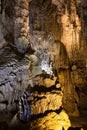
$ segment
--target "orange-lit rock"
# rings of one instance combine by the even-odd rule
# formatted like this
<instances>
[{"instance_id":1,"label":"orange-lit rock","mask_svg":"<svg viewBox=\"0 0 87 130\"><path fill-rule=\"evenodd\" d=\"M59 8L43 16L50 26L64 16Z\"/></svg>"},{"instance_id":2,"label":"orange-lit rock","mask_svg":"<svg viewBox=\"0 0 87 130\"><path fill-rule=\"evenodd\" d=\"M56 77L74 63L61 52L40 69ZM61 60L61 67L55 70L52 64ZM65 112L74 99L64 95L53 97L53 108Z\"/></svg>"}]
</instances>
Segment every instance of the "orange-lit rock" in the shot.
<instances>
[{"instance_id":1,"label":"orange-lit rock","mask_svg":"<svg viewBox=\"0 0 87 130\"><path fill-rule=\"evenodd\" d=\"M59 109L61 105L69 115L77 116L81 112L87 111L86 98L87 100L87 40L87 0L32 0L31 2L28 0L10 0L4 1L6 0L1 0L0 3L0 98L1 96L0 103L0 110L4 109L8 111L9 110L16 109L17 103L20 97L20 93L22 93L27 87L32 95L30 100L28 99L30 106L31 104L32 114L36 115L50 111L60 110ZM20 52L25 54L20 56L19 54ZM29 49L32 47L33 48L33 52ZM11 47L6 46L7 44L11 46ZM34 52L31 56L30 54Z\"/></svg>"},{"instance_id":2,"label":"orange-lit rock","mask_svg":"<svg viewBox=\"0 0 87 130\"><path fill-rule=\"evenodd\" d=\"M37 92L34 92L32 96L33 96L33 99L31 104L32 114L37 115L38 114L45 113L47 111L54 110L58 110L62 105L62 97L63 95L61 91L55 91L55 90L51 92L44 92L46 93L41 92L41 94Z\"/></svg>"},{"instance_id":3,"label":"orange-lit rock","mask_svg":"<svg viewBox=\"0 0 87 130\"><path fill-rule=\"evenodd\" d=\"M61 17L62 29L63 31L61 36L61 40L64 44L67 50L68 54L70 58L73 57L71 58L78 57L79 50L80 46L80 40L81 26L81 22L78 15L76 13L76 9L75 5L73 5L74 7L74 13L71 8L71 16L69 13L67 9L67 8L66 6L66 11L64 15ZM77 51L77 54L75 54L75 51ZM71 7L72 9L72 4Z\"/></svg>"},{"instance_id":4,"label":"orange-lit rock","mask_svg":"<svg viewBox=\"0 0 87 130\"><path fill-rule=\"evenodd\" d=\"M61 111L58 115L56 112L52 112L48 114L47 115L42 117L35 120L32 120L34 121L30 123L30 128L28 129L32 130L36 129L41 130L45 129L46 130L51 130L49 129L56 130L62 130L64 127L64 130L67 130L71 125L69 118L65 111Z\"/></svg>"},{"instance_id":5,"label":"orange-lit rock","mask_svg":"<svg viewBox=\"0 0 87 130\"><path fill-rule=\"evenodd\" d=\"M53 77L52 79L50 78L51 76L49 78L45 78L45 80L43 77L37 76L38 77L34 78L34 84L38 85L39 86L43 86L47 88L52 87L50 86L55 86L55 83L57 79L57 77Z\"/></svg>"}]
</instances>

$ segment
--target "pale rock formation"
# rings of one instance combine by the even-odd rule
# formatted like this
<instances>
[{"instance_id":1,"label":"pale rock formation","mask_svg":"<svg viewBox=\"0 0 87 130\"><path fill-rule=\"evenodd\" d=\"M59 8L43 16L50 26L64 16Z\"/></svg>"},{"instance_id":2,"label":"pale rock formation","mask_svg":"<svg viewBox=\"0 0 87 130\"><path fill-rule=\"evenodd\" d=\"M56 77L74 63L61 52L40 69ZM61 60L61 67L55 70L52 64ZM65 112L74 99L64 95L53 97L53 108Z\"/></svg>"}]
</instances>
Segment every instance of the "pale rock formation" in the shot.
<instances>
[{"instance_id":1,"label":"pale rock formation","mask_svg":"<svg viewBox=\"0 0 87 130\"><path fill-rule=\"evenodd\" d=\"M24 53L27 49L30 43L29 42L29 4L28 0L26 1L20 0L22 1L17 0L19 1L16 1L15 8L15 18L14 29L14 33L15 41L14 41L17 48L19 52Z\"/></svg>"},{"instance_id":2,"label":"pale rock formation","mask_svg":"<svg viewBox=\"0 0 87 130\"><path fill-rule=\"evenodd\" d=\"M1 98L0 102L3 103L3 109L1 110L7 109L11 110L11 109L16 107L16 101L20 99L19 98L24 90L28 87L29 83L29 72L30 74L29 68L30 64L31 64L29 60L26 59L28 58L25 58L21 59L20 55L18 58L17 56L14 52L13 53L9 47L7 49L6 47L4 51L3 49L1 56L2 55L1 59L0 60L0 91L3 97L3 99ZM2 108L1 104L0 106L0 110ZM5 104L5 108L4 106Z\"/></svg>"},{"instance_id":3,"label":"pale rock formation","mask_svg":"<svg viewBox=\"0 0 87 130\"><path fill-rule=\"evenodd\" d=\"M62 29L61 41L63 42L65 46L67 51L70 58L75 58L76 55L76 59L78 57L80 46L80 40L81 26L81 21L76 11L76 7L74 2L71 2L70 9L71 7L70 11L71 9L71 14L69 14L69 12L67 8L67 5L66 7L65 14L61 17ZM77 54L74 53L76 52Z\"/></svg>"}]
</instances>

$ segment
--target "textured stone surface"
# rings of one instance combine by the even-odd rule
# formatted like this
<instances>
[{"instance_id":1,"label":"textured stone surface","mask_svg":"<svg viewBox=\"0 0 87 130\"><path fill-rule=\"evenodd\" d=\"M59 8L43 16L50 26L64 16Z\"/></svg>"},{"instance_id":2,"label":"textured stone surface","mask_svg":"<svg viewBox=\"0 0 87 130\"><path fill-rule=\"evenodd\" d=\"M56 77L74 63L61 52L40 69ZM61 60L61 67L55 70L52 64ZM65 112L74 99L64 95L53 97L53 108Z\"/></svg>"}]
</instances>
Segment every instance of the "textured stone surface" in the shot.
<instances>
[{"instance_id":1,"label":"textured stone surface","mask_svg":"<svg viewBox=\"0 0 87 130\"><path fill-rule=\"evenodd\" d=\"M0 40L1 38L0 46L3 47L6 43L6 42L12 42L11 43L12 45L16 47L19 52L22 53L26 52L27 48L29 48L29 43L30 45L29 38L29 2L28 0L26 1L18 0L17 2L16 0L12 1L11 0L9 1L1 1L0 8L1 8L0 11L0 26L2 26L2 30L1 29L0 32L2 31L2 33ZM18 39L23 39L23 38L25 39L21 41ZM5 42L5 39L7 41ZM16 45L13 45L14 44Z\"/></svg>"},{"instance_id":2,"label":"textured stone surface","mask_svg":"<svg viewBox=\"0 0 87 130\"><path fill-rule=\"evenodd\" d=\"M68 130L68 129L71 125L69 118L67 114L63 109L60 113L52 112L50 112L44 115L43 116L36 119L35 118L27 124L24 124L17 119L17 115L15 115L15 116L11 122L10 126L11 130L19 129L20 130L24 130L22 129L29 130L34 130L36 129L41 130L45 129L46 130L51 130L49 129L54 130L59 130L57 129L62 130L64 127L64 130Z\"/></svg>"},{"instance_id":3,"label":"textured stone surface","mask_svg":"<svg viewBox=\"0 0 87 130\"><path fill-rule=\"evenodd\" d=\"M87 34L86 32L87 28L86 23L87 25L86 15L87 17L87 11L86 9L87 5L87 1L78 0L74 1L75 0L65 1L65 6L62 6L63 5L61 1L61 3L56 0L51 1L57 6L57 10L58 9L62 7L64 10L63 14L61 9L61 11L60 22L59 21L59 17L57 17L59 23L61 23L61 40L63 43L66 49L66 51L69 57L69 61L71 65L70 66L70 70L72 65L72 71L68 71L68 75L67 72L61 71L61 73L59 75L60 83L64 86L63 90L64 94L63 103L67 105L63 105L67 108L67 111L69 107L67 101L71 102L76 102L77 106L81 107L82 106L86 107L86 105L80 105L80 104L84 98L85 97L85 100L87 100L86 94L86 90L84 92L85 85L86 87L87 82L86 81L86 63L87 57L86 52L87 44L86 46L87 41L86 36L87 38ZM83 91L85 96L82 96L81 91ZM71 100L68 98L71 97L72 99L72 101L68 101ZM75 94L75 98L73 98L73 94L74 96ZM73 105L71 105L71 108L73 108ZM78 113L77 111L75 114L75 116L77 112ZM64 74L65 72L67 74ZM61 74L62 72L63 74ZM70 103L72 104L74 103ZM63 2L64 4L64 1ZM69 95L70 93L70 96Z\"/></svg>"},{"instance_id":4,"label":"textured stone surface","mask_svg":"<svg viewBox=\"0 0 87 130\"><path fill-rule=\"evenodd\" d=\"M32 94L34 95L32 95L34 99L33 100L31 106L32 111L31 109L32 113L32 114L37 115L38 114L45 113L47 111L54 110L58 110L62 105L62 97L63 95L61 91L56 91L58 90L50 92L45 92L44 94L42 91L40 95L37 91Z\"/></svg>"},{"instance_id":5,"label":"textured stone surface","mask_svg":"<svg viewBox=\"0 0 87 130\"><path fill-rule=\"evenodd\" d=\"M15 22L14 26L15 32L14 34L15 38L15 44L19 52L23 53L26 52L27 49L30 43L29 42L29 5L28 1L22 1L18 0L17 2L16 0L15 9Z\"/></svg>"},{"instance_id":6,"label":"textured stone surface","mask_svg":"<svg viewBox=\"0 0 87 130\"><path fill-rule=\"evenodd\" d=\"M51 75L46 72L43 72L41 68L40 69L40 65L38 66L39 59L38 58L35 54L30 55L26 54L24 57L20 55L19 58L13 51L12 52L10 47L7 48L4 49L6 50L2 50L2 56L0 60L0 88L1 96L0 100L1 104L0 107L1 111L3 106L3 109L10 110L15 109L18 101L20 97L26 88L30 85L32 87L28 89L30 89L31 95L29 99L31 103L32 116L33 115L40 114L50 110L58 110L62 105L62 100L63 94L61 90L61 85L60 87L56 87L56 84L60 83L57 81L57 77ZM39 70L41 71L38 71Z\"/></svg>"},{"instance_id":7,"label":"textured stone surface","mask_svg":"<svg viewBox=\"0 0 87 130\"><path fill-rule=\"evenodd\" d=\"M44 87L44 89L48 88L49 93L50 91L49 87L54 90L59 89L63 94L63 106L66 111L71 114L78 115L78 108L86 109L87 107L85 104L84 99L86 102L87 96L87 88L86 90L87 82L87 52L86 54L87 46L87 8L86 10L87 4L87 0L81 1L83 0L74 0L66 1L62 0L61 2L57 0L49 0L45 1L33 0L31 2L28 0L24 1L22 0L14 1L10 0L8 1L0 1L0 16L0 48L6 46L7 42L20 52L24 54L29 46L30 42L32 47L36 51L34 55L27 55L26 59L25 56L21 58L15 54L7 47L8 53L4 54L6 50L0 49L0 85L1 97L5 102L1 101L1 110L5 108L5 107L9 109L14 104L13 102L19 98L20 90L24 91L23 90L28 87L29 84L33 87L38 85L39 89L37 90L37 94L40 88ZM52 79L52 75L59 80ZM45 70L45 76L41 76L41 74L44 75ZM35 92L34 88L32 92ZM31 51L29 47L29 52ZM49 77L45 77L49 75ZM44 109L44 111L46 110L48 109Z\"/></svg>"},{"instance_id":8,"label":"textured stone surface","mask_svg":"<svg viewBox=\"0 0 87 130\"><path fill-rule=\"evenodd\" d=\"M14 108L14 103L16 106L16 100L19 100L19 98L23 91L28 87L29 81L29 69L28 71L30 64L30 60L29 62L26 58L20 59L21 57L18 58L16 54L11 51L9 47L4 50L4 54L2 51L2 56L0 60L0 91L2 98L0 98L0 101L4 103L3 108L4 109L5 107L4 106L6 103L6 109L10 109L13 105ZM1 104L0 107L1 109Z\"/></svg>"},{"instance_id":9,"label":"textured stone surface","mask_svg":"<svg viewBox=\"0 0 87 130\"><path fill-rule=\"evenodd\" d=\"M51 0L45 1L32 0L30 3L30 12L29 10L30 14L29 12L30 18L30 32L33 36L34 32L34 30L38 31L36 30L42 31L48 33L46 34L52 33L56 40L60 37L59 31L60 27L58 25L56 20L57 14L57 10L56 6L52 4Z\"/></svg>"},{"instance_id":10,"label":"textured stone surface","mask_svg":"<svg viewBox=\"0 0 87 130\"><path fill-rule=\"evenodd\" d=\"M48 114L47 115L42 117L43 118L38 118L38 119L32 122L31 121L30 128L28 129L32 130L36 129L41 130L45 129L46 130L51 130L49 129L54 130L59 130L57 129L62 130L64 127L64 130L67 130L71 125L71 123L70 123L68 115L64 112L66 111L62 111L58 114L54 112L52 112Z\"/></svg>"},{"instance_id":11,"label":"textured stone surface","mask_svg":"<svg viewBox=\"0 0 87 130\"><path fill-rule=\"evenodd\" d=\"M76 8L74 0L73 2L69 3L71 4L70 8L71 14L69 14L69 10L66 8L65 14L61 17L62 28L63 32L62 35L61 40L64 44L66 47L67 51L69 55L69 57L75 58L73 57L78 56L80 45L80 41L81 27L81 22L79 17L77 13L76 12ZM74 53L76 52L77 54Z\"/></svg>"},{"instance_id":12,"label":"textured stone surface","mask_svg":"<svg viewBox=\"0 0 87 130\"><path fill-rule=\"evenodd\" d=\"M5 35L1 32L3 32L2 24L0 24L0 48L1 48L7 44L5 38L4 40L4 36L2 35Z\"/></svg>"},{"instance_id":13,"label":"textured stone surface","mask_svg":"<svg viewBox=\"0 0 87 130\"><path fill-rule=\"evenodd\" d=\"M44 77L38 76L36 77L35 77L33 81L35 85L39 86L43 86L47 88L50 88L51 86L55 86L57 79L57 77L53 77L52 80L49 76L49 78L45 78L44 80Z\"/></svg>"}]
</instances>

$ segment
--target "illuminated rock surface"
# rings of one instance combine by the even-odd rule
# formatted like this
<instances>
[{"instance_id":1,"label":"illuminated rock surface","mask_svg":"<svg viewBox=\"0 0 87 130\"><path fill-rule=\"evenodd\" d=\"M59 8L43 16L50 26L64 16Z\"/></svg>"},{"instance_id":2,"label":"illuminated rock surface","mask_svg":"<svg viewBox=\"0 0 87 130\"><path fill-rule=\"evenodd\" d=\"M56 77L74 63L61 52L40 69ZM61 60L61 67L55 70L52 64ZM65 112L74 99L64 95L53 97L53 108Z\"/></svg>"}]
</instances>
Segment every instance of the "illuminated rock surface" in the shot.
<instances>
[{"instance_id":1,"label":"illuminated rock surface","mask_svg":"<svg viewBox=\"0 0 87 130\"><path fill-rule=\"evenodd\" d=\"M28 102L31 107L32 111L31 125L35 122L37 127L41 121L43 128L45 125L44 121L49 117L51 120L46 122L46 129L49 130L50 128L49 124L53 122L55 125L52 125L52 129L56 129L61 130L62 126L56 126L56 122L55 119L53 121L53 115L58 121L59 115L61 121L61 111L59 114L55 113L62 107L69 116L74 116L76 119L70 118L75 124L71 126L77 127L77 123L80 126L85 128L87 124L86 120L87 110L86 99L87 101L87 43L87 0L82 1L82 0L36 0L8 0L10 1L0 0L0 114L0 118L9 122L16 113L19 99L26 88L32 95L28 98ZM25 124L19 122L15 115L15 121L17 121L18 128ZM46 116L38 118L38 115L46 113L48 112ZM37 120L32 120L33 116L37 117ZM24 129L29 129L29 126ZM11 114L14 110L15 112ZM76 116L81 116L77 118ZM48 129L47 124L49 127Z\"/></svg>"},{"instance_id":2,"label":"illuminated rock surface","mask_svg":"<svg viewBox=\"0 0 87 130\"><path fill-rule=\"evenodd\" d=\"M36 120L31 123L30 124L30 130L38 129L39 130L44 130L42 129L47 130L51 130L49 129L54 130L59 130L57 129L62 130L64 127L64 130L67 130L71 125L68 115L64 112L66 111L61 111L58 115L56 112L52 112L50 113L45 116L43 116L43 117Z\"/></svg>"},{"instance_id":3,"label":"illuminated rock surface","mask_svg":"<svg viewBox=\"0 0 87 130\"><path fill-rule=\"evenodd\" d=\"M54 110L58 110L62 105L62 96L63 94L59 91L50 91L52 92L48 92L42 93L42 91L40 95L37 91L36 94L34 91L34 95L33 93L34 97L33 95L34 101L33 100L31 106L32 110L32 114L36 114L34 115L44 113L46 111Z\"/></svg>"}]
</instances>

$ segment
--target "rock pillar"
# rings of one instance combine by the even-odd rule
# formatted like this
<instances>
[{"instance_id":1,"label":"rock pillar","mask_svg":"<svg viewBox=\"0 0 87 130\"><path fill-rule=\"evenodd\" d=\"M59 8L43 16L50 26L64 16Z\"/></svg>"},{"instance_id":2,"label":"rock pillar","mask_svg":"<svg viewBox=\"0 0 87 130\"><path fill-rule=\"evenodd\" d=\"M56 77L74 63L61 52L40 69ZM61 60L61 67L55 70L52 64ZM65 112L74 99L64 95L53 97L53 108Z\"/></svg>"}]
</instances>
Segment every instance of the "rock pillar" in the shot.
<instances>
[{"instance_id":1,"label":"rock pillar","mask_svg":"<svg viewBox=\"0 0 87 130\"><path fill-rule=\"evenodd\" d=\"M16 0L15 7L15 21L14 32L15 30L14 35L14 40L15 38L14 42L17 48L20 53L24 53L27 49L29 45L29 0L23 1L25 0Z\"/></svg>"}]
</instances>

